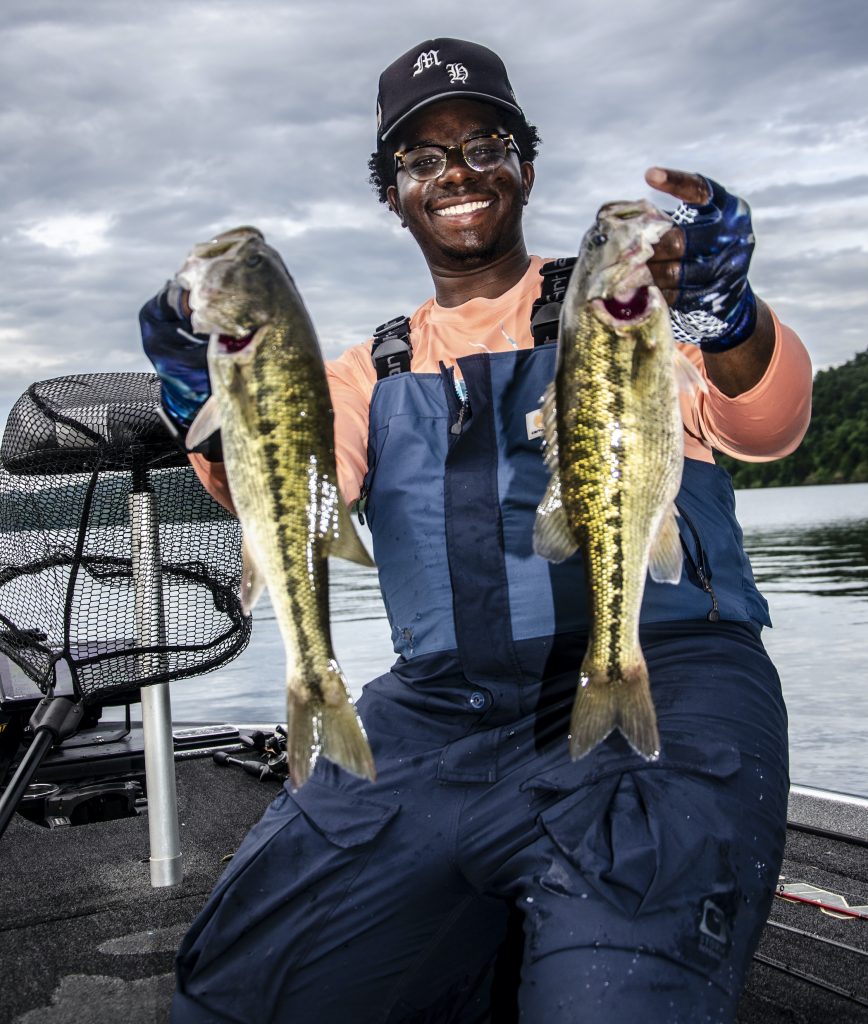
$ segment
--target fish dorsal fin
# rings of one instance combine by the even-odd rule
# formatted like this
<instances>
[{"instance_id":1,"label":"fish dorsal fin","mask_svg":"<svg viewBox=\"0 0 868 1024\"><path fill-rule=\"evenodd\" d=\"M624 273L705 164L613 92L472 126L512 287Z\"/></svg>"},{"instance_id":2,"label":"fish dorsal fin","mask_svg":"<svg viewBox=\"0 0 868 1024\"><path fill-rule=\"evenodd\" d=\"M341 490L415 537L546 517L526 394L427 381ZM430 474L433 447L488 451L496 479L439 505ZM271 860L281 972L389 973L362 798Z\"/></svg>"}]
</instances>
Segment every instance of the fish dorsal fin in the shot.
<instances>
[{"instance_id":1,"label":"fish dorsal fin","mask_svg":"<svg viewBox=\"0 0 868 1024\"><path fill-rule=\"evenodd\" d=\"M673 357L676 383L679 390L691 394L697 390L708 393L708 385L702 374L694 364L680 349L675 348Z\"/></svg>"},{"instance_id":2,"label":"fish dorsal fin","mask_svg":"<svg viewBox=\"0 0 868 1024\"><path fill-rule=\"evenodd\" d=\"M266 585L265 576L260 570L251 546L246 538L242 538L242 573L240 589L240 597L243 616L248 616L256 605Z\"/></svg>"},{"instance_id":3,"label":"fish dorsal fin","mask_svg":"<svg viewBox=\"0 0 868 1024\"><path fill-rule=\"evenodd\" d=\"M338 516L337 527L331 534L327 544L327 552L329 556L339 557L367 567L374 567L374 562L364 546L355 529L348 511L338 495Z\"/></svg>"},{"instance_id":4,"label":"fish dorsal fin","mask_svg":"<svg viewBox=\"0 0 868 1024\"><path fill-rule=\"evenodd\" d=\"M657 534L652 544L649 559L649 573L654 581L678 584L681 578L683 558L680 535L676 521L676 510L673 504L664 516Z\"/></svg>"},{"instance_id":5,"label":"fish dorsal fin","mask_svg":"<svg viewBox=\"0 0 868 1024\"><path fill-rule=\"evenodd\" d=\"M542 501L538 506L533 535L533 547L536 554L549 561L559 563L570 557L578 548L578 543L570 528L566 512L562 504L560 478L558 472L554 472Z\"/></svg>"},{"instance_id":6,"label":"fish dorsal fin","mask_svg":"<svg viewBox=\"0 0 868 1024\"><path fill-rule=\"evenodd\" d=\"M193 421L186 435L185 444L188 450L193 450L215 433L221 426L221 417L219 405L215 397L211 395L202 406Z\"/></svg>"}]
</instances>

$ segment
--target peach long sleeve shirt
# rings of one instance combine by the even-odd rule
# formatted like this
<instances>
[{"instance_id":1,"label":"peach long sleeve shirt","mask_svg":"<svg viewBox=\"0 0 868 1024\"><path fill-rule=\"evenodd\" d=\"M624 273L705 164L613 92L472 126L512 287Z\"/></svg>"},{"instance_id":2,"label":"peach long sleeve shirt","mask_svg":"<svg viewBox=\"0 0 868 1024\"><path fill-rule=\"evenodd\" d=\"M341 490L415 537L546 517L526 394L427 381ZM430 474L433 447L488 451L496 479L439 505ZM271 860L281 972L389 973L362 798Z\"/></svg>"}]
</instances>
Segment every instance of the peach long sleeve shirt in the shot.
<instances>
[{"instance_id":1,"label":"peach long sleeve shirt","mask_svg":"<svg viewBox=\"0 0 868 1024\"><path fill-rule=\"evenodd\" d=\"M809 355L796 334L775 318L775 345L772 359L762 379L748 391L734 398L725 396L708 379L700 349L692 345L679 346L705 377L709 391L681 395L686 457L713 463L712 448L746 461L770 461L792 452L803 438L810 419L812 372ZM451 367L460 357L484 351L499 352L534 346L530 326L531 308L541 289L540 268L546 260L533 256L523 279L497 299L475 298L457 307L443 308L432 298L417 309L411 319L412 371L437 373L441 363ZM369 342L351 348L326 366L335 417L335 438L339 484L344 500L351 504L358 497L367 467L368 413L376 376Z\"/></svg>"}]
</instances>

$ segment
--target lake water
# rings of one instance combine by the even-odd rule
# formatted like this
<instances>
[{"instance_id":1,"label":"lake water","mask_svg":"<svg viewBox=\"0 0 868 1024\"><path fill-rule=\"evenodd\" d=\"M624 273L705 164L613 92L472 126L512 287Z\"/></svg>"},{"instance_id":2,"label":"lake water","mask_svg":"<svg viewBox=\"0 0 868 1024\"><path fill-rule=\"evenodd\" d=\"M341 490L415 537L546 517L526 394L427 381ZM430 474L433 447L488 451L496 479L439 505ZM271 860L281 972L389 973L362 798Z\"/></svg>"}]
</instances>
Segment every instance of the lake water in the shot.
<instances>
[{"instance_id":1,"label":"lake water","mask_svg":"<svg viewBox=\"0 0 868 1024\"><path fill-rule=\"evenodd\" d=\"M781 675L790 718L791 778L794 783L868 796L868 757L865 752L868 715L868 483L822 487L778 488L737 492L737 511L759 586L769 601L774 628L764 632L764 641ZM176 721L216 720L273 724L284 720L284 651L271 608L265 597L255 611L252 640L238 659L209 675L171 684L173 716ZM366 681L383 672L395 660L375 572L345 562L333 561L331 575L332 628L336 652L356 697Z\"/></svg>"}]
</instances>

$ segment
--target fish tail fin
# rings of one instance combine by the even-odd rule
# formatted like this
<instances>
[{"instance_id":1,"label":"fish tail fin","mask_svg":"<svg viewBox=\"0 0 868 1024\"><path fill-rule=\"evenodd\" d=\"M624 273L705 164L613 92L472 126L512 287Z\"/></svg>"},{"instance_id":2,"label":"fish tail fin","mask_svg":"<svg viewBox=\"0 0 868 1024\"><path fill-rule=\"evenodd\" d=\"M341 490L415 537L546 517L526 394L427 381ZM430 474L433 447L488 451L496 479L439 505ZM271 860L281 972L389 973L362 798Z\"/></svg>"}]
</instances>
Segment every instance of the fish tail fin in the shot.
<instances>
[{"instance_id":1,"label":"fish tail fin","mask_svg":"<svg viewBox=\"0 0 868 1024\"><path fill-rule=\"evenodd\" d=\"M355 775L374 781L376 774L373 756L361 720L349 698L346 703L335 706L324 706L322 710L321 725L322 753L331 760Z\"/></svg>"},{"instance_id":2,"label":"fish tail fin","mask_svg":"<svg viewBox=\"0 0 868 1024\"><path fill-rule=\"evenodd\" d=\"M361 721L350 699L334 705L307 700L290 690L287 707L287 747L288 769L293 785L298 788L306 782L320 753L353 774L374 780L376 776L373 756Z\"/></svg>"},{"instance_id":3,"label":"fish tail fin","mask_svg":"<svg viewBox=\"0 0 868 1024\"><path fill-rule=\"evenodd\" d=\"M572 710L570 733L570 755L575 760L581 758L607 737L615 728L619 729L635 751L650 761L659 757L660 744L655 710L651 696L647 668L643 659L615 674L604 668L583 665L580 684Z\"/></svg>"}]
</instances>

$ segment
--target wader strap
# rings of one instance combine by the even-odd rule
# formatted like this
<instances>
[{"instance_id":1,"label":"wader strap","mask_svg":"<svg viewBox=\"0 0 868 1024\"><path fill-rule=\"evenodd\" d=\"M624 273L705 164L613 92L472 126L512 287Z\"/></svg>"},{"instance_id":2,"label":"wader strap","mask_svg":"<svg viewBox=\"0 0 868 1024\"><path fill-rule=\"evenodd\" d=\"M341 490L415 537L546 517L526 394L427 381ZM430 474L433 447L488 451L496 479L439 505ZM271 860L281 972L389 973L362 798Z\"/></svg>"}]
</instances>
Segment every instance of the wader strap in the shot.
<instances>
[{"instance_id":1,"label":"wader strap","mask_svg":"<svg viewBox=\"0 0 868 1024\"><path fill-rule=\"evenodd\" d=\"M570 279L571 273L577 257L568 257L548 262L541 267L540 274L543 279L540 297L534 303L531 313L531 328L535 347L557 339L561 305Z\"/></svg>"},{"instance_id":2,"label":"wader strap","mask_svg":"<svg viewBox=\"0 0 868 1024\"><path fill-rule=\"evenodd\" d=\"M412 347L410 341L410 319L405 316L399 316L385 323L376 328L371 354L378 380L409 371L412 354Z\"/></svg>"},{"instance_id":3,"label":"wader strap","mask_svg":"<svg viewBox=\"0 0 868 1024\"><path fill-rule=\"evenodd\" d=\"M531 313L531 327L535 346L556 340L557 336L561 306L569 281L577 257L567 257L548 262L540 268L542 283L540 297L534 302ZM409 371L412 357L412 346L410 340L410 319L405 316L399 316L375 328L371 356L379 379Z\"/></svg>"}]
</instances>

